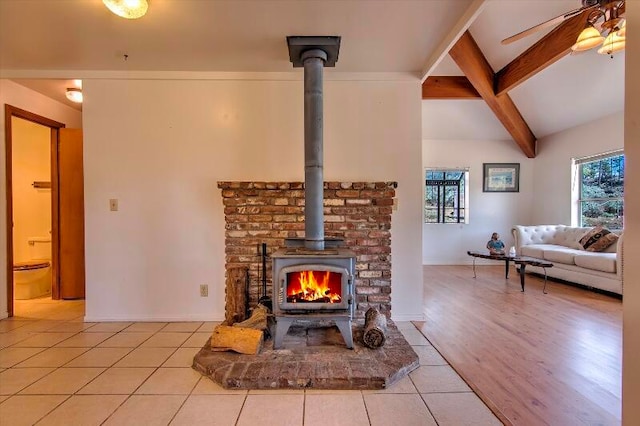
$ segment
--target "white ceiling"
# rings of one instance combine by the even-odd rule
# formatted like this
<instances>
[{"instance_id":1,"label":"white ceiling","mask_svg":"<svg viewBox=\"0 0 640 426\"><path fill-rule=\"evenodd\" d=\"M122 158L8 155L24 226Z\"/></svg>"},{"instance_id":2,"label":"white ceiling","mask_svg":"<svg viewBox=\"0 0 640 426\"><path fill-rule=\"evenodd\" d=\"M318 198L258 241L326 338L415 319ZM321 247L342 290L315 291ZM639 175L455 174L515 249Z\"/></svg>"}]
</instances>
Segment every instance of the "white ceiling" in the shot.
<instances>
[{"instance_id":1,"label":"white ceiling","mask_svg":"<svg viewBox=\"0 0 640 426\"><path fill-rule=\"evenodd\" d=\"M240 71L279 72L292 70L285 41L286 35L341 35L342 41L336 72L410 72L418 75L455 24L472 4L470 0L151 0L148 14L140 20L128 21L111 14L99 0L0 0L0 76L30 76L15 81L62 101L68 81L43 81L36 77L61 76L71 79L89 71ZM590 51L583 55L565 57L509 93L538 138L623 109L624 92L624 54L617 54L613 60ZM542 32L506 46L500 44L501 39L569 10L580 7L580 0L487 0L484 9L469 29L496 72L542 36ZM423 136L430 139L511 139L482 100L460 101L423 101ZM431 75L463 75L447 55Z\"/></svg>"},{"instance_id":2,"label":"white ceiling","mask_svg":"<svg viewBox=\"0 0 640 426\"><path fill-rule=\"evenodd\" d=\"M394 72L419 71L424 65L425 59L473 0L337 0L151 0L148 14L139 20L126 20L113 15L100 0L0 0L0 62L3 68L17 69L84 70L249 71L291 71L285 39L286 35L340 35L342 39L338 70L345 72ZM127 62L122 61L124 53L129 55Z\"/></svg>"}]
</instances>

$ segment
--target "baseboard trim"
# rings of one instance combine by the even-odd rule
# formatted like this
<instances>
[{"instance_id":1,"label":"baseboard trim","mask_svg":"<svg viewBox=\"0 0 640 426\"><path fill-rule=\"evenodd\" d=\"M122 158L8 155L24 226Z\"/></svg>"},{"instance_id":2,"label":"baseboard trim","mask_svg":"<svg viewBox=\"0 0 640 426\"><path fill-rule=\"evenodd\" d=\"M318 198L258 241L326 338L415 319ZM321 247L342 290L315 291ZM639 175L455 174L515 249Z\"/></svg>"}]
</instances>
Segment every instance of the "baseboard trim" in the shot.
<instances>
[{"instance_id":1,"label":"baseboard trim","mask_svg":"<svg viewBox=\"0 0 640 426\"><path fill-rule=\"evenodd\" d=\"M4 312L0 314L0 320L4 319L9 317L8 312Z\"/></svg>"},{"instance_id":2,"label":"baseboard trim","mask_svg":"<svg viewBox=\"0 0 640 426\"><path fill-rule=\"evenodd\" d=\"M397 314L397 315L392 313L391 319L395 322L412 321L424 321L425 317L424 314L417 313L413 314Z\"/></svg>"}]
</instances>

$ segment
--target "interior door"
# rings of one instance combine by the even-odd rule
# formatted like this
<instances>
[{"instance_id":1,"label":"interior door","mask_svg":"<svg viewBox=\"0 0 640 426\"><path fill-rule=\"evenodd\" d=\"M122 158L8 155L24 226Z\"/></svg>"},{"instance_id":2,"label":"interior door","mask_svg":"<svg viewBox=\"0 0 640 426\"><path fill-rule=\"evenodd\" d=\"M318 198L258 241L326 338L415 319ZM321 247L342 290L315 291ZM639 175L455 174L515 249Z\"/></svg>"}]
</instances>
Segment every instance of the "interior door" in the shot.
<instances>
[{"instance_id":1,"label":"interior door","mask_svg":"<svg viewBox=\"0 0 640 426\"><path fill-rule=\"evenodd\" d=\"M85 266L84 243L84 207L82 130L62 128L59 131L58 160L59 248L58 254L59 258L59 296L63 299L76 299L85 297Z\"/></svg>"}]
</instances>

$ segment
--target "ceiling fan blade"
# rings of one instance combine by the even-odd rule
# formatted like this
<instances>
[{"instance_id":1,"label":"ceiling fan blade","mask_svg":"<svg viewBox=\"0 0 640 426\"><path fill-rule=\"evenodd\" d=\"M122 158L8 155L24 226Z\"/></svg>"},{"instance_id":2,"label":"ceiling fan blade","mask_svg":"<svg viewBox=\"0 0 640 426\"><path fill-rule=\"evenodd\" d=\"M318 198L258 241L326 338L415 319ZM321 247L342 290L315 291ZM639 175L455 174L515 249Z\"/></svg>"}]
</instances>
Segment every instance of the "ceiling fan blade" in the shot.
<instances>
[{"instance_id":1,"label":"ceiling fan blade","mask_svg":"<svg viewBox=\"0 0 640 426\"><path fill-rule=\"evenodd\" d=\"M570 11L546 21L532 27L514 35L505 39L501 41L501 44L506 45L521 39L529 35L548 27L554 26L560 23L565 20L573 17L583 12L583 11L591 9L598 6L597 3L596 5L587 7L583 7Z\"/></svg>"}]
</instances>

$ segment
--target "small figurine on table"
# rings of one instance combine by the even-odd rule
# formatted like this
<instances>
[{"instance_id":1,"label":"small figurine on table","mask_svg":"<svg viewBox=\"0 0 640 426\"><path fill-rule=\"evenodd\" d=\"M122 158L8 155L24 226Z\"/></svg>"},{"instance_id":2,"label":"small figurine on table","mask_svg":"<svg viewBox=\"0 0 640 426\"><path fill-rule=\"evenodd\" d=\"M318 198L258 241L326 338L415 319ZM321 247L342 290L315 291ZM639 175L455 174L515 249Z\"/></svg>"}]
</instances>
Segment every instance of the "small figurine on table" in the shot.
<instances>
[{"instance_id":1,"label":"small figurine on table","mask_svg":"<svg viewBox=\"0 0 640 426\"><path fill-rule=\"evenodd\" d=\"M499 233L494 232L491 237L491 240L488 241L486 247L489 250L490 254L502 255L505 254L505 247L504 243L500 239Z\"/></svg>"}]
</instances>

